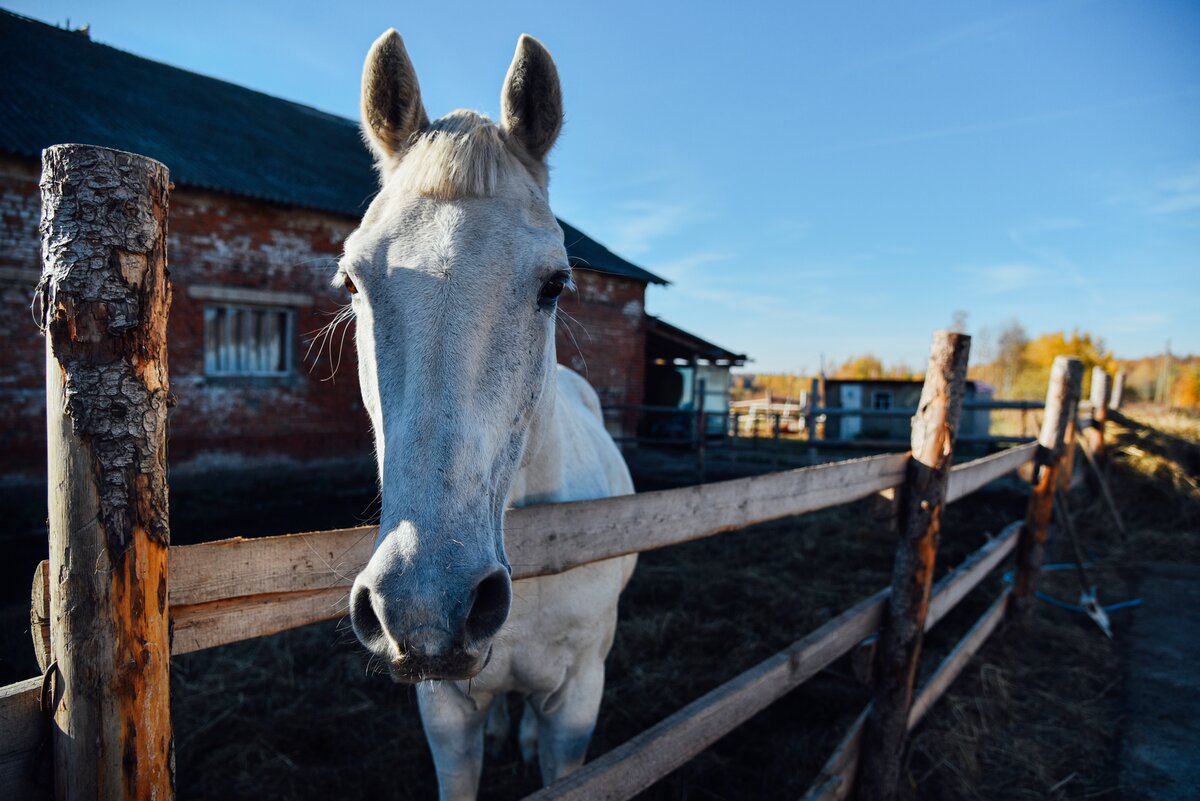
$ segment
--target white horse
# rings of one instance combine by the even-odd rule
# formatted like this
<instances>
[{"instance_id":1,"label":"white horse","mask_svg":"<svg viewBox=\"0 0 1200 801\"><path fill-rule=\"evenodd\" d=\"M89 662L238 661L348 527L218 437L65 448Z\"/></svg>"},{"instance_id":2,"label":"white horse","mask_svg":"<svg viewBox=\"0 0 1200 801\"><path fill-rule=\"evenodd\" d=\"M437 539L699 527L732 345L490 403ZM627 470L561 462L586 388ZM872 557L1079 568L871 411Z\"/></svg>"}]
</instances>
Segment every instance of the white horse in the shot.
<instances>
[{"instance_id":1,"label":"white horse","mask_svg":"<svg viewBox=\"0 0 1200 801\"><path fill-rule=\"evenodd\" d=\"M562 574L512 583L503 540L503 515L508 507L629 494L633 489L628 470L603 425L597 394L580 376L555 364L556 299L572 280L560 227L548 206L546 157L562 125L561 94L554 60L538 41L522 35L503 87L501 125L462 109L429 123L411 62L394 29L375 42L364 65L362 107L364 135L376 156L382 188L346 245L336 279L353 297L362 397L373 424L382 492L382 517L376 550L351 591L351 619L358 638L402 682L414 682L443 800L476 797L485 736L507 734L506 692L518 692L527 700L520 741L527 760L536 752L546 784L581 766L597 717L604 684L604 661L613 641L619 595L635 567L634 555L579 567Z\"/></svg>"}]
</instances>

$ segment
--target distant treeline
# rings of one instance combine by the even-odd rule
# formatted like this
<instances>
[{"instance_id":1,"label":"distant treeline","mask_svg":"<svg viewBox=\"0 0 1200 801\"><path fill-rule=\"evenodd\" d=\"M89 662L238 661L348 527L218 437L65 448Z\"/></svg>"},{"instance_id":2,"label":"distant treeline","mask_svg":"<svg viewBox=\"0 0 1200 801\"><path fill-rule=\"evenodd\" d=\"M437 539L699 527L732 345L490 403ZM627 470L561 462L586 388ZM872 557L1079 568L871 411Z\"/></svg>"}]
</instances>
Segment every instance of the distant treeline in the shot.
<instances>
[{"instance_id":1,"label":"distant treeline","mask_svg":"<svg viewBox=\"0 0 1200 801\"><path fill-rule=\"evenodd\" d=\"M986 329L973 336L970 378L993 385L997 398L1038 400L1044 397L1051 365L1057 355L1073 355L1085 364L1083 395L1088 396L1092 367L1100 366L1113 375L1118 369L1126 372L1125 401L1130 402L1156 402L1178 408L1200 409L1200 355L1177 356L1167 353L1135 359L1118 359L1105 347L1104 340L1085 331L1053 332L1030 338L1021 323L1013 321L994 335ZM759 373L736 375L733 389L734 399L761 397L769 393L777 399L796 398L810 387L812 377L795 373ZM842 379L892 378L922 380L923 374L904 363L886 365L873 354L867 353L830 365L826 370L827 377Z\"/></svg>"}]
</instances>

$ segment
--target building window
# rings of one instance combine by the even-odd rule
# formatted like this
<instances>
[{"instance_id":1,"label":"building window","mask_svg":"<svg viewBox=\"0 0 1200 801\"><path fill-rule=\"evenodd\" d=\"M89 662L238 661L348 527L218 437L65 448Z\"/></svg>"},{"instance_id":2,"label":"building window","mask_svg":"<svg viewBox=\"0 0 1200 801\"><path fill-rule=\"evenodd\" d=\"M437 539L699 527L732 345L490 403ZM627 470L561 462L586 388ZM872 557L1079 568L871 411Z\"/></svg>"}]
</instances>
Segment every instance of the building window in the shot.
<instances>
[{"instance_id":1,"label":"building window","mask_svg":"<svg viewBox=\"0 0 1200 801\"><path fill-rule=\"evenodd\" d=\"M872 408L878 410L890 410L893 405L893 393L889 390L872 391Z\"/></svg>"},{"instance_id":2,"label":"building window","mask_svg":"<svg viewBox=\"0 0 1200 801\"><path fill-rule=\"evenodd\" d=\"M290 374L292 370L293 348L294 310L288 309L221 304L205 304L204 372L211 376L277 376Z\"/></svg>"}]
</instances>

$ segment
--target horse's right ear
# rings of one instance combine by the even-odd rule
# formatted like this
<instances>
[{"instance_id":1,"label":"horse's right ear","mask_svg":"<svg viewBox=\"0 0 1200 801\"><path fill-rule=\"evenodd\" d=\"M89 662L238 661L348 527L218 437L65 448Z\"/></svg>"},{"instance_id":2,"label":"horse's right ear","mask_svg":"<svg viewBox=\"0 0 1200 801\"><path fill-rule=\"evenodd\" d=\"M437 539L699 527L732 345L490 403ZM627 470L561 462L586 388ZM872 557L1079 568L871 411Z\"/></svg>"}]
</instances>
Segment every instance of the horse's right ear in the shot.
<instances>
[{"instance_id":1,"label":"horse's right ear","mask_svg":"<svg viewBox=\"0 0 1200 801\"><path fill-rule=\"evenodd\" d=\"M412 135L427 127L429 121L422 102L417 77L400 35L395 29L390 29L372 44L364 65L362 80L361 113L364 136L381 165L399 158L407 148Z\"/></svg>"}]
</instances>

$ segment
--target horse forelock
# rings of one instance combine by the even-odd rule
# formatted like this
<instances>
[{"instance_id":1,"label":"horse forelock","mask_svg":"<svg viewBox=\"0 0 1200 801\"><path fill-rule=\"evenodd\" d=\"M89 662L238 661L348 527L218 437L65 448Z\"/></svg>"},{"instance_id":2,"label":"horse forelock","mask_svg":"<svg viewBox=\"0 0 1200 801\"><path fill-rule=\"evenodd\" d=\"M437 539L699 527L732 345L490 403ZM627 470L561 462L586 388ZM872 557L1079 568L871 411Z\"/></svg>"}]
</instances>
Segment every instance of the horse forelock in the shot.
<instances>
[{"instance_id":1,"label":"horse forelock","mask_svg":"<svg viewBox=\"0 0 1200 801\"><path fill-rule=\"evenodd\" d=\"M519 145L508 141L503 131L486 116L473 111L457 110L431 123L414 137L398 163L386 177L386 181L418 196L447 200L472 197L493 197L508 178L526 171L540 184L545 185L545 169L521 151Z\"/></svg>"}]
</instances>

